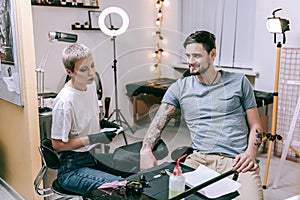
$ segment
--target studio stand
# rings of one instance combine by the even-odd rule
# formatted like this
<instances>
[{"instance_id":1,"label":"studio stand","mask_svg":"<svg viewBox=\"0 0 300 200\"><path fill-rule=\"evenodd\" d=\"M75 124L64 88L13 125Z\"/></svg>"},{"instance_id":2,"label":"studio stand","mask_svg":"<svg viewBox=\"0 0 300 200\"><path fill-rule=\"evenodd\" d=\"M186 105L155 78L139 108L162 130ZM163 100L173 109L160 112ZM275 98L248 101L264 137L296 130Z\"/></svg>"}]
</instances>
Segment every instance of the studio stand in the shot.
<instances>
[{"instance_id":1,"label":"studio stand","mask_svg":"<svg viewBox=\"0 0 300 200\"><path fill-rule=\"evenodd\" d=\"M115 45L116 36L121 34L125 32L127 30L129 23L129 18L126 12L120 8L118 7L109 7L105 9L104 9L99 16L98 21L99 26L103 33L107 35L112 37L111 40L113 44L113 64L112 66L114 73L115 97L115 108L108 118L109 120L115 113L115 120L114 120L117 124L121 126L125 123L133 134L134 133L133 129L130 127L124 116L119 108L118 101L117 77L117 69L116 48L116 43ZM113 24L112 26L111 13L115 13L119 15L122 19L123 23L121 27L119 28L114 28ZM109 16L110 27L106 27L105 20L106 16Z\"/></svg>"},{"instance_id":2,"label":"studio stand","mask_svg":"<svg viewBox=\"0 0 300 200\"><path fill-rule=\"evenodd\" d=\"M133 129L130 126L126 120L124 116L119 108L118 104L118 100L117 77L117 67L116 50L116 43L115 45L116 36L112 36L112 38L111 40L113 44L113 64L112 66L114 74L114 82L115 90L114 88L115 94L115 108L112 113L108 116L108 121L115 113L115 119L114 121L121 126L124 124L129 128L132 133L134 133Z\"/></svg>"},{"instance_id":3,"label":"studio stand","mask_svg":"<svg viewBox=\"0 0 300 200\"><path fill-rule=\"evenodd\" d=\"M274 91L273 96L273 101L272 120L272 127L271 134L269 138L264 137L263 140L264 143L268 138L269 140L268 154L267 156L266 165L265 174L263 182L263 189L266 189L267 182L269 170L270 162L272 151L273 143L276 139L281 140L282 140L282 137L281 136L276 134L277 115L278 101L278 85L279 77L280 65L281 49L282 45L281 42L278 42L277 45L276 68L275 75ZM275 39L274 39L275 41L277 40Z\"/></svg>"},{"instance_id":4,"label":"studio stand","mask_svg":"<svg viewBox=\"0 0 300 200\"><path fill-rule=\"evenodd\" d=\"M35 70L37 75L37 81L38 89L37 87L38 92L39 106L38 111L39 109L39 113L50 112L52 109L48 107L45 106L45 80L44 76L45 70L46 61L47 61L50 50L50 44L52 44L52 42L50 42L49 46L48 46L46 54L43 56L38 68Z\"/></svg>"},{"instance_id":5,"label":"studio stand","mask_svg":"<svg viewBox=\"0 0 300 200\"><path fill-rule=\"evenodd\" d=\"M267 183L269 170L272 151L273 143L276 139L282 142L284 142L284 141L283 137L277 134L277 122L278 100L278 92L280 65L281 52L282 44L283 44L285 44L286 40L285 32L290 30L289 25L289 20L280 18L275 16L275 13L283 9L281 9L280 7L280 9L276 9L272 14L273 16L268 18L267 21L267 25L268 31L274 34L274 43L277 44L276 66L275 77L274 89L273 98L272 122L272 127L271 134L268 133L263 139L262 141L264 142L267 140L269 140L268 154L266 162L265 177L264 175L263 185L263 189L267 189ZM281 42L277 42L277 34L281 34L282 36L282 43ZM274 181L277 182L272 186L276 189L279 179ZM289 146L294 152L299 154L292 146Z\"/></svg>"},{"instance_id":6,"label":"studio stand","mask_svg":"<svg viewBox=\"0 0 300 200\"><path fill-rule=\"evenodd\" d=\"M264 143L267 140L269 140L268 154L267 156L265 174L263 182L263 189L267 189L267 183L270 164L272 152L273 143L274 143L276 139L286 145L285 146L282 153L281 160L279 166L279 168L272 187L275 189L277 188L279 181L280 175L282 168L283 162L286 158L287 152L288 149L286 147L290 148L297 156L300 156L300 152L294 147L291 145L291 141L293 133L295 128L295 124L300 111L300 101L298 101L293 118L290 129L287 135L288 135L288 139L286 142L282 136L277 134L277 122L278 100L278 88L279 84L280 64L281 52L282 46L281 42L277 42L277 46L276 67L275 80L273 98L272 124L272 131L270 135L268 132L267 137L262 138ZM285 35L283 35L283 45L285 42ZM274 42L276 42L276 38L274 35Z\"/></svg>"}]
</instances>

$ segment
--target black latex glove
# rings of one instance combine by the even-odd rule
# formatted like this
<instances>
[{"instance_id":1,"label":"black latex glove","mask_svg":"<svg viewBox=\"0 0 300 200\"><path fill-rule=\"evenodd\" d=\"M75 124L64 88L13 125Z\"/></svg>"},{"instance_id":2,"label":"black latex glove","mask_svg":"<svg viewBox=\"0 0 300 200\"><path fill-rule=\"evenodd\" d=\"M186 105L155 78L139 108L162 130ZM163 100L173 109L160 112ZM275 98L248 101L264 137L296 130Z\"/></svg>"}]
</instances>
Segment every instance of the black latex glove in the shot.
<instances>
[{"instance_id":1,"label":"black latex glove","mask_svg":"<svg viewBox=\"0 0 300 200\"><path fill-rule=\"evenodd\" d=\"M95 134L88 135L88 136L90 143L90 144L101 143L105 144L109 144L116 135L116 132L114 131L106 131L108 132L104 132Z\"/></svg>"},{"instance_id":2,"label":"black latex glove","mask_svg":"<svg viewBox=\"0 0 300 200\"><path fill-rule=\"evenodd\" d=\"M106 120L105 121L104 119L100 121L100 126L102 129L105 128L116 128L116 129L120 128L119 125L115 124L117 123L110 122Z\"/></svg>"}]
</instances>

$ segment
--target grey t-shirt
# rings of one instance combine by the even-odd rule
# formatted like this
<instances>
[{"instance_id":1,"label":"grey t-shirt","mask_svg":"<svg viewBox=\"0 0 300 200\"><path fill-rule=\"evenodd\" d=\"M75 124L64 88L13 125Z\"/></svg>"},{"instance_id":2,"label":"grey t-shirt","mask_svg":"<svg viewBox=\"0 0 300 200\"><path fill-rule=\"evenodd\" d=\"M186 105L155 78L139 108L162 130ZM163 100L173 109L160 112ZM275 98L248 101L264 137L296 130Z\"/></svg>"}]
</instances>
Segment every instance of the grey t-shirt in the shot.
<instances>
[{"instance_id":1,"label":"grey t-shirt","mask_svg":"<svg viewBox=\"0 0 300 200\"><path fill-rule=\"evenodd\" d=\"M163 98L162 102L174 105L179 108L190 132L192 140L192 147L200 153L213 153L222 154L234 158L236 155L245 151L248 144L248 129L245 110L256 107L256 102L252 87L247 78L242 74L221 71L221 78L217 84L207 85L198 81L195 76L191 76L180 79L170 86Z\"/></svg>"}]
</instances>

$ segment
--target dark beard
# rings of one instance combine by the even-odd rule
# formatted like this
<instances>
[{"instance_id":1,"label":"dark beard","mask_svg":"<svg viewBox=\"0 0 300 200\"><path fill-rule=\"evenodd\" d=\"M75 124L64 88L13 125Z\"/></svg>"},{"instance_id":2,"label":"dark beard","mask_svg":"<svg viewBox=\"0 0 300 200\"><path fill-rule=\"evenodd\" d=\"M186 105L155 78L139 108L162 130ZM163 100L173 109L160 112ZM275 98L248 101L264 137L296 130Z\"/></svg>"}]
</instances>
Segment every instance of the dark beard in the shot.
<instances>
[{"instance_id":1,"label":"dark beard","mask_svg":"<svg viewBox=\"0 0 300 200\"><path fill-rule=\"evenodd\" d=\"M194 72L190 73L192 72L188 73L191 75L199 75L203 74L209 69L210 65L210 63L208 63L208 66L204 69L200 71ZM190 66L189 67L190 69Z\"/></svg>"},{"instance_id":2,"label":"dark beard","mask_svg":"<svg viewBox=\"0 0 300 200\"><path fill-rule=\"evenodd\" d=\"M198 71L199 72L189 73L191 76L196 75L200 75L200 72Z\"/></svg>"}]
</instances>

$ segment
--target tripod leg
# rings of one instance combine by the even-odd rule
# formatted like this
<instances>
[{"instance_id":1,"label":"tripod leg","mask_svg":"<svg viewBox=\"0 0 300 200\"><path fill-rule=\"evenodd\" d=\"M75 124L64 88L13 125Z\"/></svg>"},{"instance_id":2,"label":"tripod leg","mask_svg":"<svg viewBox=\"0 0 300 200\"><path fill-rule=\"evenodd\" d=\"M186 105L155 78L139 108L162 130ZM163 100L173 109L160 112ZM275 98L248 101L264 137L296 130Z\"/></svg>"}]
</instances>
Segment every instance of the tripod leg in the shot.
<instances>
[{"instance_id":1,"label":"tripod leg","mask_svg":"<svg viewBox=\"0 0 300 200\"><path fill-rule=\"evenodd\" d=\"M120 122L122 123L122 122L126 124L132 133L134 133L133 129L130 127L129 123L128 123L123 115L119 109L119 112L117 112L119 117Z\"/></svg>"},{"instance_id":2,"label":"tripod leg","mask_svg":"<svg viewBox=\"0 0 300 200\"><path fill-rule=\"evenodd\" d=\"M122 133L125 144L126 145L128 145L127 139L124 131Z\"/></svg>"},{"instance_id":3,"label":"tripod leg","mask_svg":"<svg viewBox=\"0 0 300 200\"><path fill-rule=\"evenodd\" d=\"M272 133L271 131L272 136L276 137L276 130L277 116L278 98L278 90L279 74L280 66L281 48L282 46L280 42L278 42L277 47L276 67L275 79L274 88L273 104L272 117ZM263 184L263 189L266 189L266 187L268 176L270 161L272 152L273 142L271 139L269 142L268 154L266 163L266 167L264 179Z\"/></svg>"},{"instance_id":4,"label":"tripod leg","mask_svg":"<svg viewBox=\"0 0 300 200\"><path fill-rule=\"evenodd\" d=\"M114 75L114 79L115 91L114 89L115 95L115 109L108 118L109 119L111 118L114 113L116 113L116 117L115 120L117 124L118 122L120 126L122 126L122 122L124 122L128 127L131 131L133 133L134 133L132 128L129 125L121 113L118 106L118 98L117 75L117 64L116 53L116 49L115 40L116 36L114 36L112 37L113 47L113 58L114 56L113 64L112 69L113 67ZM120 118L120 116L123 117L123 121Z\"/></svg>"},{"instance_id":5,"label":"tripod leg","mask_svg":"<svg viewBox=\"0 0 300 200\"><path fill-rule=\"evenodd\" d=\"M113 115L116 111L115 109L108 117L107 120L109 120ZM115 121L117 120L113 120L113 122Z\"/></svg>"},{"instance_id":6,"label":"tripod leg","mask_svg":"<svg viewBox=\"0 0 300 200\"><path fill-rule=\"evenodd\" d=\"M269 143L268 150L268 154L266 162L266 167L264 179L263 185L263 189L266 189L266 187L268 176L269 169L271 156L272 152L273 142L273 140L270 140ZM277 108L278 98L279 97L275 96L273 98L273 106L272 123L272 131L271 135L274 136L276 135L276 127L277 119L276 121L277 115Z\"/></svg>"},{"instance_id":7,"label":"tripod leg","mask_svg":"<svg viewBox=\"0 0 300 200\"><path fill-rule=\"evenodd\" d=\"M110 115L108 118L109 119L113 116L114 112L116 115L116 119L115 117L114 123L115 121L118 125L123 126L123 123L127 126L132 133L134 133L133 129L131 128L129 124L126 120L124 116L122 114L120 110L121 109L115 109Z\"/></svg>"}]
</instances>

